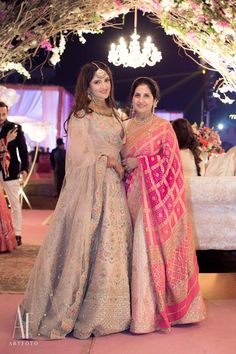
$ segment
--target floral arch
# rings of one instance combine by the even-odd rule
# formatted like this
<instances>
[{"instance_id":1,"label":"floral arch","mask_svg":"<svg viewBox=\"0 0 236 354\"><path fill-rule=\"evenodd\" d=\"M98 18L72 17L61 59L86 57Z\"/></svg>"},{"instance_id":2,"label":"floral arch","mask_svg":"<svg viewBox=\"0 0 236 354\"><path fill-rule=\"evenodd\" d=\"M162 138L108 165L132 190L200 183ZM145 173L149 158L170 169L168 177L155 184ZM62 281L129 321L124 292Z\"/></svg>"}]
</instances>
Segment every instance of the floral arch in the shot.
<instances>
[{"instance_id":1,"label":"floral arch","mask_svg":"<svg viewBox=\"0 0 236 354\"><path fill-rule=\"evenodd\" d=\"M66 38L69 33L75 33L79 35L82 42L84 34L101 32L104 27L115 26L113 18L128 12L136 6L154 21L160 24L168 35L172 35L176 43L188 51L196 54L209 66L220 73L222 77L222 83L226 84L226 90L236 91L236 5L234 0L129 0L34 0L14 1L0 2L0 78L4 77L12 71L17 71L26 77L30 78L30 73L26 70L25 66L37 53L40 48L44 48L48 54L48 58L54 66L60 59L66 45Z\"/></svg>"}]
</instances>

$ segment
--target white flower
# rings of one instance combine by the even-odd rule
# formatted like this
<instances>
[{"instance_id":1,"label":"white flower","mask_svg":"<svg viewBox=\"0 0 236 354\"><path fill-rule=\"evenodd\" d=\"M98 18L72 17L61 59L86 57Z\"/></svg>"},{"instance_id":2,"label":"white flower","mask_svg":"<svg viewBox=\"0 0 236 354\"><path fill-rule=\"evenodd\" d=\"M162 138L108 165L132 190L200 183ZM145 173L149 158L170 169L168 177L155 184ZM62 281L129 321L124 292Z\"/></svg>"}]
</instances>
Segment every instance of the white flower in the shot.
<instances>
[{"instance_id":1,"label":"white flower","mask_svg":"<svg viewBox=\"0 0 236 354\"><path fill-rule=\"evenodd\" d=\"M20 74L24 76L28 79L30 79L31 75L30 74L22 65L23 64L11 62L5 62L0 65L0 71L4 72L7 71L15 70L16 71Z\"/></svg>"},{"instance_id":2,"label":"white flower","mask_svg":"<svg viewBox=\"0 0 236 354\"><path fill-rule=\"evenodd\" d=\"M50 62L55 66L59 61L60 63L60 59L59 48L55 47L51 50L53 53L53 54L50 59Z\"/></svg>"},{"instance_id":3,"label":"white flower","mask_svg":"<svg viewBox=\"0 0 236 354\"><path fill-rule=\"evenodd\" d=\"M225 104L232 104L235 100L228 98L230 97L225 96L224 98L220 98L221 101Z\"/></svg>"},{"instance_id":4,"label":"white flower","mask_svg":"<svg viewBox=\"0 0 236 354\"><path fill-rule=\"evenodd\" d=\"M163 0L161 1L160 2L161 6L162 6L164 11L167 12L171 10L171 9L176 7L175 1L173 0Z\"/></svg>"},{"instance_id":5,"label":"white flower","mask_svg":"<svg viewBox=\"0 0 236 354\"><path fill-rule=\"evenodd\" d=\"M87 43L86 42L86 40L84 36L83 37L83 32L78 30L77 33L79 37L79 41L83 44Z\"/></svg>"},{"instance_id":6,"label":"white flower","mask_svg":"<svg viewBox=\"0 0 236 354\"><path fill-rule=\"evenodd\" d=\"M66 43L64 35L61 33L60 41L59 46L59 51L60 55L62 55L66 47Z\"/></svg>"},{"instance_id":7,"label":"white flower","mask_svg":"<svg viewBox=\"0 0 236 354\"><path fill-rule=\"evenodd\" d=\"M179 32L176 28L172 27L167 27L169 28L165 28L165 33L168 35L179 35Z\"/></svg>"},{"instance_id":8,"label":"white flower","mask_svg":"<svg viewBox=\"0 0 236 354\"><path fill-rule=\"evenodd\" d=\"M219 89L219 91L222 93L230 92L234 92L235 91L232 86L228 84L226 84L222 85Z\"/></svg>"}]
</instances>

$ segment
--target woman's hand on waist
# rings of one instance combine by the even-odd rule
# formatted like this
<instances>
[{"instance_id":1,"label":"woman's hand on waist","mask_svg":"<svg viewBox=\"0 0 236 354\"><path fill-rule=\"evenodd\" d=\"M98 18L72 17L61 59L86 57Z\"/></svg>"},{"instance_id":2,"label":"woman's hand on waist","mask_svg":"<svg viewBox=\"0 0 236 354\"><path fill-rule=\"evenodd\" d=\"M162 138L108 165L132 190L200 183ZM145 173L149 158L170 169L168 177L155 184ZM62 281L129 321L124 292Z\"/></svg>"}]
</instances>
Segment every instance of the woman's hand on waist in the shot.
<instances>
[{"instance_id":1,"label":"woman's hand on waist","mask_svg":"<svg viewBox=\"0 0 236 354\"><path fill-rule=\"evenodd\" d=\"M117 173L119 176L120 180L123 180L125 171L123 167L119 161L112 157L107 157L107 167L110 168L114 168Z\"/></svg>"},{"instance_id":2,"label":"woman's hand on waist","mask_svg":"<svg viewBox=\"0 0 236 354\"><path fill-rule=\"evenodd\" d=\"M130 157L128 158L127 158L122 161L122 165L124 166L125 170L125 171L129 173L130 172L136 168L138 167L138 159L135 157Z\"/></svg>"}]
</instances>

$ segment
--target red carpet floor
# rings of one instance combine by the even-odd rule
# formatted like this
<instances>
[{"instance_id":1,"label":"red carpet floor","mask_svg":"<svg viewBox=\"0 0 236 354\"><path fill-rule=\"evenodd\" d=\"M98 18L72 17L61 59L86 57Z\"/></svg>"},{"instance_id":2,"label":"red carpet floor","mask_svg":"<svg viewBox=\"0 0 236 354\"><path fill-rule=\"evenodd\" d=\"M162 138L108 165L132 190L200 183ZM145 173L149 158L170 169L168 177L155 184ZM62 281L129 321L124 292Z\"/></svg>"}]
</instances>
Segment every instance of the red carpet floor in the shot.
<instances>
[{"instance_id":1,"label":"red carpet floor","mask_svg":"<svg viewBox=\"0 0 236 354\"><path fill-rule=\"evenodd\" d=\"M206 320L199 324L172 328L172 333L166 334L155 333L143 335L133 335L127 332L83 341L69 337L64 340L54 341L17 341L12 338L15 318L17 306L22 298L23 294L4 294L0 295L1 314L0 329L0 353L3 354L23 353L28 354L40 353L71 354L236 354L236 294L227 298L227 292L224 298L220 300L214 300L214 297L206 301L208 315ZM31 244L41 244L48 227L47 221L52 211L42 210L23 210L23 218L24 222L23 233L23 242Z\"/></svg>"}]
</instances>

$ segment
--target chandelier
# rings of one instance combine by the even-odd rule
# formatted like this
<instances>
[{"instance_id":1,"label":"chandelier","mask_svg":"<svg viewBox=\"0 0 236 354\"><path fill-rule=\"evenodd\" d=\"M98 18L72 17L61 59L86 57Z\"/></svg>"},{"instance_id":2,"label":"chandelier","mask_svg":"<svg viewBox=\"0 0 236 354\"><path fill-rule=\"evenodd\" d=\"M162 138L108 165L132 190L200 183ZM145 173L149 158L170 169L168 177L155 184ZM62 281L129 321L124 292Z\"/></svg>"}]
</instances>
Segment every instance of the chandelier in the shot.
<instances>
[{"instance_id":1,"label":"chandelier","mask_svg":"<svg viewBox=\"0 0 236 354\"><path fill-rule=\"evenodd\" d=\"M140 36L137 33L137 7L135 7L134 14L134 32L131 36L131 40L129 44L129 49L123 37L120 38L118 46L113 43L111 44L111 48L108 55L108 61L116 66L122 65L125 67L131 67L135 68L140 67L145 67L146 65L153 66L158 62L160 62L162 58L162 53L158 50L154 44L150 36L149 35L144 43L142 50L139 41Z\"/></svg>"}]
</instances>

